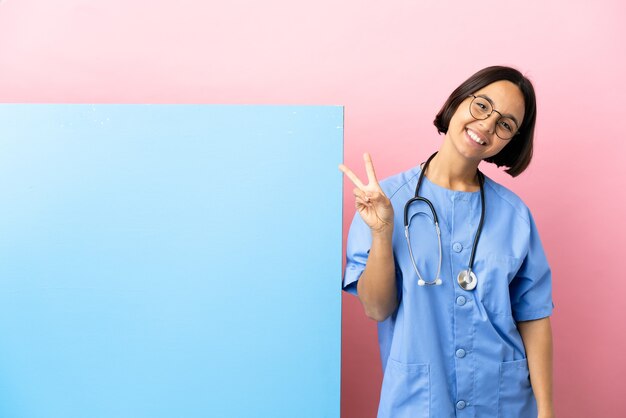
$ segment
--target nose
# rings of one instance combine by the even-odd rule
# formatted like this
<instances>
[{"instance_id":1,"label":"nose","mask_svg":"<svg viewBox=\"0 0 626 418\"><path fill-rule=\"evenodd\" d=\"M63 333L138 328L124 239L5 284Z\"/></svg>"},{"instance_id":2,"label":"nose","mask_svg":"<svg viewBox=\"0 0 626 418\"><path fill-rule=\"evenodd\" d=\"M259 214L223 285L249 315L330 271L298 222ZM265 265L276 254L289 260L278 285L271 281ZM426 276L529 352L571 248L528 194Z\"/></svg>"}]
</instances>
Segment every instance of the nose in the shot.
<instances>
[{"instance_id":1,"label":"nose","mask_svg":"<svg viewBox=\"0 0 626 418\"><path fill-rule=\"evenodd\" d=\"M488 118L479 121L480 126L484 129L490 134L492 134L495 132L497 120L499 119L499 115L495 112L492 112L489 116Z\"/></svg>"}]
</instances>

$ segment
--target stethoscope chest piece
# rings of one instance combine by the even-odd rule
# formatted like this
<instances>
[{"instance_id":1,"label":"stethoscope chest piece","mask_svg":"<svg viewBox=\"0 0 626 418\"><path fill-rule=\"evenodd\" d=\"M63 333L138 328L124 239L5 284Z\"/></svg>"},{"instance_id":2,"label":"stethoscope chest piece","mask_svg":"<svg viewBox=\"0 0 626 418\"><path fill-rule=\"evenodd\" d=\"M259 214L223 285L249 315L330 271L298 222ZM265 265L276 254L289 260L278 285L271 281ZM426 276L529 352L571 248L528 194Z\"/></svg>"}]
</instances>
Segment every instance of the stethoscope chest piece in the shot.
<instances>
[{"instance_id":1,"label":"stethoscope chest piece","mask_svg":"<svg viewBox=\"0 0 626 418\"><path fill-rule=\"evenodd\" d=\"M460 287L465 290L469 291L475 289L477 282L477 278L473 271L469 270L462 270L458 275L457 280Z\"/></svg>"}]
</instances>

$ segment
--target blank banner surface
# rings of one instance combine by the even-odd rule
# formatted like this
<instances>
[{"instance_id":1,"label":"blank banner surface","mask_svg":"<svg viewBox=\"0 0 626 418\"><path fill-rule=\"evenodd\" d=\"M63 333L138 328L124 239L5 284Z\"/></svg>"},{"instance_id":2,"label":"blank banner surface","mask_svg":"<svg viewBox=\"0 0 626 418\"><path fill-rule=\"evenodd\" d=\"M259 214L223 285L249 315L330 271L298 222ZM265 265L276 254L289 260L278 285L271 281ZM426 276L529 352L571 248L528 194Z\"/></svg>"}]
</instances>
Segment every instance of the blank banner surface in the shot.
<instances>
[{"instance_id":1,"label":"blank banner surface","mask_svg":"<svg viewBox=\"0 0 626 418\"><path fill-rule=\"evenodd\" d=\"M1 105L0 120L0 416L10 418L195 417L339 417L342 181L337 165L342 161L343 108L324 106L95 105Z\"/></svg>"}]
</instances>

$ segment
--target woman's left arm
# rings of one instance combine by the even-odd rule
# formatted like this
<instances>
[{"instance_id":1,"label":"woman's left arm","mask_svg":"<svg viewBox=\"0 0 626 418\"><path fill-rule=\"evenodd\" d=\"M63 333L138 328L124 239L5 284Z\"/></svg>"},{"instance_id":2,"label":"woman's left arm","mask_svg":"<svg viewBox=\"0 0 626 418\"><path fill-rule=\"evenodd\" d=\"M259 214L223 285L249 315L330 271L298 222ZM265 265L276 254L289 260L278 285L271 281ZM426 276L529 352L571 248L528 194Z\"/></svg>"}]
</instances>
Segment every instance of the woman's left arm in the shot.
<instances>
[{"instance_id":1,"label":"woman's left arm","mask_svg":"<svg viewBox=\"0 0 626 418\"><path fill-rule=\"evenodd\" d=\"M552 395L553 390L553 376L552 372L553 354L552 334L550 320L549 316L541 319L535 320L518 322L517 326L523 341L526 351L530 376L531 385L537 402L538 410L538 418L555 418Z\"/></svg>"}]
</instances>

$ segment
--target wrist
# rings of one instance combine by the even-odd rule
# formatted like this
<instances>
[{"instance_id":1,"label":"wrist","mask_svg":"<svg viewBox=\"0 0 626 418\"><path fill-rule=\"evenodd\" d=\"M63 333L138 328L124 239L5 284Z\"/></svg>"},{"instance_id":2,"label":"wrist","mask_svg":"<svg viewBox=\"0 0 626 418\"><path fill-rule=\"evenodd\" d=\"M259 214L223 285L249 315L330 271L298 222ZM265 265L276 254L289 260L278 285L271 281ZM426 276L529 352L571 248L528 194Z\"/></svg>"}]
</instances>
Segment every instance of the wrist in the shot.
<instances>
[{"instance_id":1,"label":"wrist","mask_svg":"<svg viewBox=\"0 0 626 418\"><path fill-rule=\"evenodd\" d=\"M384 225L379 228L374 229L373 227L371 230L372 238L375 239L379 239L390 240L393 234L393 223L389 223L389 224Z\"/></svg>"}]
</instances>

